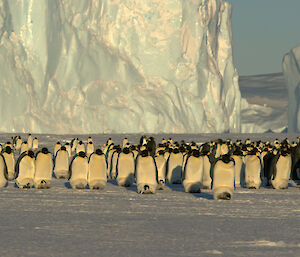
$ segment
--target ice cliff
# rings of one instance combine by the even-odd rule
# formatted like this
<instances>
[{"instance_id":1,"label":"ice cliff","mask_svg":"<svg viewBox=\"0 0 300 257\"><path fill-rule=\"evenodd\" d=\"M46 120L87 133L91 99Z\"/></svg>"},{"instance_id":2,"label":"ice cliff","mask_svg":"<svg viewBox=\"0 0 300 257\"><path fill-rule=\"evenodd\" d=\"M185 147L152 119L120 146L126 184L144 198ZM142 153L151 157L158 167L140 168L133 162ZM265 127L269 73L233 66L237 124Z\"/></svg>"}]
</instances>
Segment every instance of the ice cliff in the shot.
<instances>
[{"instance_id":1,"label":"ice cliff","mask_svg":"<svg viewBox=\"0 0 300 257\"><path fill-rule=\"evenodd\" d=\"M292 50L284 56L282 66L285 79L288 90L288 132L293 133L300 132L300 45Z\"/></svg>"},{"instance_id":2,"label":"ice cliff","mask_svg":"<svg viewBox=\"0 0 300 257\"><path fill-rule=\"evenodd\" d=\"M232 57L231 4L221 0L88 0L1 0L0 5L0 83L1 91L0 132L68 133L110 133L171 132L175 133L196 132L240 132L240 92L238 86L238 77Z\"/></svg>"}]
</instances>

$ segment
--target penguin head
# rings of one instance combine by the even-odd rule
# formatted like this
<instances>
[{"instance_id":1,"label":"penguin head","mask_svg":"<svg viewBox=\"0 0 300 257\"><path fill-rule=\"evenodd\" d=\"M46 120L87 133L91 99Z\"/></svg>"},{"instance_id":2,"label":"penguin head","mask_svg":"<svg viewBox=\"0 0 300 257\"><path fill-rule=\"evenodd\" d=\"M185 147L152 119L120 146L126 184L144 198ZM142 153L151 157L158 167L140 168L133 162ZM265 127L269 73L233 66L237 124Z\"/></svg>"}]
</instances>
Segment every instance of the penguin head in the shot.
<instances>
[{"instance_id":1,"label":"penguin head","mask_svg":"<svg viewBox=\"0 0 300 257\"><path fill-rule=\"evenodd\" d=\"M197 159L200 155L200 151L196 149L192 150L192 156L196 157Z\"/></svg>"},{"instance_id":2,"label":"penguin head","mask_svg":"<svg viewBox=\"0 0 300 257\"><path fill-rule=\"evenodd\" d=\"M45 147L43 148L42 148L41 152L44 154L48 154L49 152L47 148Z\"/></svg>"},{"instance_id":3,"label":"penguin head","mask_svg":"<svg viewBox=\"0 0 300 257\"><path fill-rule=\"evenodd\" d=\"M79 156L83 158L87 156L86 155L85 152L81 151L78 153L78 157Z\"/></svg>"},{"instance_id":4,"label":"penguin head","mask_svg":"<svg viewBox=\"0 0 300 257\"><path fill-rule=\"evenodd\" d=\"M61 143L59 141L55 144L60 145Z\"/></svg>"},{"instance_id":5,"label":"penguin head","mask_svg":"<svg viewBox=\"0 0 300 257\"><path fill-rule=\"evenodd\" d=\"M179 150L181 153L185 153L186 151L185 147L181 145L179 148Z\"/></svg>"},{"instance_id":6,"label":"penguin head","mask_svg":"<svg viewBox=\"0 0 300 257\"><path fill-rule=\"evenodd\" d=\"M158 155L164 155L165 151L163 150L159 150L158 153Z\"/></svg>"},{"instance_id":7,"label":"penguin head","mask_svg":"<svg viewBox=\"0 0 300 257\"><path fill-rule=\"evenodd\" d=\"M89 141L88 144L93 144L93 142L91 141Z\"/></svg>"},{"instance_id":8,"label":"penguin head","mask_svg":"<svg viewBox=\"0 0 300 257\"><path fill-rule=\"evenodd\" d=\"M60 149L63 151L66 151L66 147L64 146L63 145Z\"/></svg>"},{"instance_id":9,"label":"penguin head","mask_svg":"<svg viewBox=\"0 0 300 257\"><path fill-rule=\"evenodd\" d=\"M124 155L125 154L129 154L130 152L130 148L128 147L124 147L123 150Z\"/></svg>"},{"instance_id":10,"label":"penguin head","mask_svg":"<svg viewBox=\"0 0 300 257\"><path fill-rule=\"evenodd\" d=\"M144 150L142 151L141 152L141 156L143 157L147 157L149 154L148 150Z\"/></svg>"},{"instance_id":11,"label":"penguin head","mask_svg":"<svg viewBox=\"0 0 300 257\"><path fill-rule=\"evenodd\" d=\"M178 149L177 147L173 149L173 153L176 154L180 153L179 152L179 147Z\"/></svg>"},{"instance_id":12,"label":"penguin head","mask_svg":"<svg viewBox=\"0 0 300 257\"><path fill-rule=\"evenodd\" d=\"M12 142L8 141L5 143L10 145L11 143Z\"/></svg>"},{"instance_id":13,"label":"penguin head","mask_svg":"<svg viewBox=\"0 0 300 257\"><path fill-rule=\"evenodd\" d=\"M84 143L81 141L80 140L78 144L81 145Z\"/></svg>"},{"instance_id":14,"label":"penguin head","mask_svg":"<svg viewBox=\"0 0 300 257\"><path fill-rule=\"evenodd\" d=\"M135 145L131 145L131 147L130 145L131 151L136 150L136 146Z\"/></svg>"},{"instance_id":15,"label":"penguin head","mask_svg":"<svg viewBox=\"0 0 300 257\"><path fill-rule=\"evenodd\" d=\"M68 142L64 144L66 145L71 145L68 143Z\"/></svg>"},{"instance_id":16,"label":"penguin head","mask_svg":"<svg viewBox=\"0 0 300 257\"><path fill-rule=\"evenodd\" d=\"M4 153L5 151L8 155L9 154L13 151L12 150L10 146L6 146L4 150Z\"/></svg>"},{"instance_id":17,"label":"penguin head","mask_svg":"<svg viewBox=\"0 0 300 257\"><path fill-rule=\"evenodd\" d=\"M34 158L34 152L30 150L27 152L27 154L30 158Z\"/></svg>"},{"instance_id":18,"label":"penguin head","mask_svg":"<svg viewBox=\"0 0 300 257\"><path fill-rule=\"evenodd\" d=\"M96 149L95 153L98 155L103 155L104 154L102 150L100 149Z\"/></svg>"},{"instance_id":19,"label":"penguin head","mask_svg":"<svg viewBox=\"0 0 300 257\"><path fill-rule=\"evenodd\" d=\"M229 154L224 154L226 155L222 155L221 158L222 161L227 164L232 161L233 161L233 160Z\"/></svg>"}]
</instances>

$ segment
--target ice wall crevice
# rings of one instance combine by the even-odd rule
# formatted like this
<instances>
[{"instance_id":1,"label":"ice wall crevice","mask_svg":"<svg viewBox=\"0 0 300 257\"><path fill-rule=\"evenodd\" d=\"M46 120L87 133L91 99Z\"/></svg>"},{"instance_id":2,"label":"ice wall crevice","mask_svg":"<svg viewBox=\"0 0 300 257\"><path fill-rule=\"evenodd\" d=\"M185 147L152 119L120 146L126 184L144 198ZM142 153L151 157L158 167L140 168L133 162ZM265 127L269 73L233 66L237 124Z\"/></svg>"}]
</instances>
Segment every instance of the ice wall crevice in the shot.
<instances>
[{"instance_id":1,"label":"ice wall crevice","mask_svg":"<svg viewBox=\"0 0 300 257\"><path fill-rule=\"evenodd\" d=\"M9 1L5 0L0 5L0 82L1 93L0 132L69 133L164 133L240 132L240 111L241 99L238 84L238 76L232 60L231 5L221 0L177 0L160 1L156 0L139 1L135 0L85 0L31 0Z\"/></svg>"}]
</instances>

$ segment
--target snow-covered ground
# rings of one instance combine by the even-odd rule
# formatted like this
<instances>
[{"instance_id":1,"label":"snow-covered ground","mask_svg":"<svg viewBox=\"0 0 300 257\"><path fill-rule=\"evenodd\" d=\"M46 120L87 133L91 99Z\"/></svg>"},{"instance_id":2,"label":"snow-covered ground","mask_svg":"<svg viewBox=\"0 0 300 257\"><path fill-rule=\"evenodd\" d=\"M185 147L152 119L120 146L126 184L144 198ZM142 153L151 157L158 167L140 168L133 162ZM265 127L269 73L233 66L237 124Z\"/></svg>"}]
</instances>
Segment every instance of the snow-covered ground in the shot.
<instances>
[{"instance_id":1,"label":"snow-covered ground","mask_svg":"<svg viewBox=\"0 0 300 257\"><path fill-rule=\"evenodd\" d=\"M73 190L67 187L66 180L54 180L50 190L22 190L15 188L12 181L6 188L0 190L0 216L1 242L0 256L273 256L300 256L299 226L300 222L300 188L292 184L288 190L272 190L264 187L258 190L240 189L235 190L233 201L214 201L210 190L203 190L201 194L186 194L181 185L173 185L153 195L137 195L135 186L128 188L120 188L111 180L103 191ZM211 134L185 135L154 135L157 140L169 136L176 140L184 139L190 141L202 142L218 138L232 138L272 140L276 138L282 139L288 136L291 141L299 135L279 134ZM36 135L40 140L41 146L47 146L52 150L56 140L70 140L73 135ZM92 135L96 145L103 144L109 136L118 143L126 135ZM137 143L140 135L127 135L131 143ZM10 138L11 134L0 134L0 142L5 142ZM80 139L86 140L89 135L81 135Z\"/></svg>"}]
</instances>

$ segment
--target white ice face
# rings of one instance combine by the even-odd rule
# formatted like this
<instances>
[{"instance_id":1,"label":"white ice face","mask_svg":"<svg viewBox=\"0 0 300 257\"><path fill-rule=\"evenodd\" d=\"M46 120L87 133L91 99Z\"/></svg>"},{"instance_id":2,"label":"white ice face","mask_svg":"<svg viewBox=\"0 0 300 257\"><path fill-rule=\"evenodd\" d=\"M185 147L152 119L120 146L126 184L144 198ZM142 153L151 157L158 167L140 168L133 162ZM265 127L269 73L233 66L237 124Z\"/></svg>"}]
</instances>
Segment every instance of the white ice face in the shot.
<instances>
[{"instance_id":1,"label":"white ice face","mask_svg":"<svg viewBox=\"0 0 300 257\"><path fill-rule=\"evenodd\" d=\"M292 50L284 56L282 66L285 79L288 90L288 104L289 102L288 111L288 132L293 133L300 132L300 67L300 45Z\"/></svg>"},{"instance_id":2,"label":"white ice face","mask_svg":"<svg viewBox=\"0 0 300 257\"><path fill-rule=\"evenodd\" d=\"M240 132L240 95L237 72L233 64L232 51L231 5L223 0L164 0L115 0L65 0L20 0L18 1L4 1L0 6L0 77L1 97L0 130L8 132L65 133L113 133L166 132L170 133L203 132Z\"/></svg>"}]
</instances>

